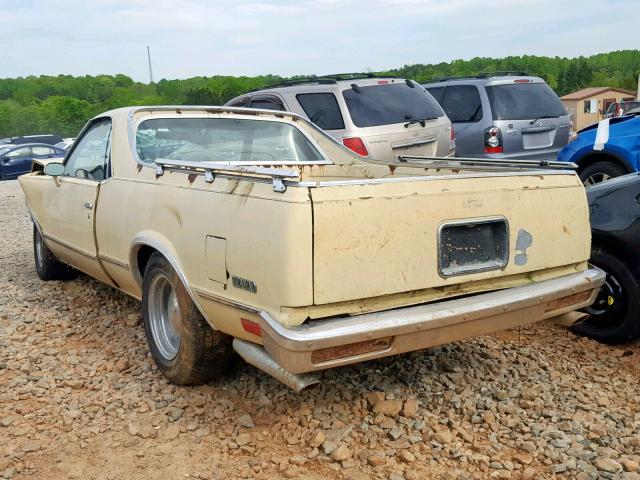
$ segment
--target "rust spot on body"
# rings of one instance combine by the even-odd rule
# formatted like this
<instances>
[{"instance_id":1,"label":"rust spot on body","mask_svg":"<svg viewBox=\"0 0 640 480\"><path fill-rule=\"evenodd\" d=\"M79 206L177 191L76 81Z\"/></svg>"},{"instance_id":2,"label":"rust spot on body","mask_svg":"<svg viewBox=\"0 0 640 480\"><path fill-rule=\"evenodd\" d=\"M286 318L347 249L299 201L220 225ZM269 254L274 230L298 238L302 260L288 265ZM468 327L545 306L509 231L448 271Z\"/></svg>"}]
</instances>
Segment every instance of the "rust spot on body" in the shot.
<instances>
[{"instance_id":1,"label":"rust spot on body","mask_svg":"<svg viewBox=\"0 0 640 480\"><path fill-rule=\"evenodd\" d=\"M188 180L191 185L196 179L198 175L194 173L188 175Z\"/></svg>"}]
</instances>

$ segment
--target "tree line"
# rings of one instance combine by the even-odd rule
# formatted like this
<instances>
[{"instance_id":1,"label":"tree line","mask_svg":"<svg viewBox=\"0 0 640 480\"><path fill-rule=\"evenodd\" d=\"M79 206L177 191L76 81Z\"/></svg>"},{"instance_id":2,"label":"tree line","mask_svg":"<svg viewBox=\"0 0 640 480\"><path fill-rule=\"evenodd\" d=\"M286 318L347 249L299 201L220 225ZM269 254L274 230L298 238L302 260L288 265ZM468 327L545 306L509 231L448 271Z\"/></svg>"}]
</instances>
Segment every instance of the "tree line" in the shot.
<instances>
[{"instance_id":1,"label":"tree line","mask_svg":"<svg viewBox=\"0 0 640 480\"><path fill-rule=\"evenodd\" d=\"M222 76L198 77L180 80L161 80L157 83L149 84L134 81L125 74L76 77L67 75L0 79L0 138L4 137L40 133L51 133L74 137L88 119L104 111L123 106L164 104L187 105L219 105L242 93L286 80L278 75L247 77ZM477 58L434 64L414 64L378 73L410 78L423 83L437 78L476 75L481 73L503 71L520 71L543 77L559 96L589 86L609 86L636 90L640 64L640 50L624 50L584 57L572 58L533 56L512 56L499 59Z\"/></svg>"}]
</instances>

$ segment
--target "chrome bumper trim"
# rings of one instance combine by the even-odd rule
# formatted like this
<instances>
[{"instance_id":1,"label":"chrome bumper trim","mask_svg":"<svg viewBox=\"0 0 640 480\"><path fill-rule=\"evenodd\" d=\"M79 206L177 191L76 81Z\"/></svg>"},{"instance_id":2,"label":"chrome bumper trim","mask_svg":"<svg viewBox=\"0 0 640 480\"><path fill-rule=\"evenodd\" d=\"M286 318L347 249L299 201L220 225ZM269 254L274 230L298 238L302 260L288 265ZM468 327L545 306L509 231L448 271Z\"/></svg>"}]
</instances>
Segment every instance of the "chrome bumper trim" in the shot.
<instances>
[{"instance_id":1,"label":"chrome bumper trim","mask_svg":"<svg viewBox=\"0 0 640 480\"><path fill-rule=\"evenodd\" d=\"M591 268L583 272L522 286L450 300L348 317L312 321L299 327L289 328L282 326L266 312L260 314L260 323L265 350L283 367L293 373L309 372L429 347L527 324L554 317L590 305L595 299L605 277L601 269ZM343 346L393 336L392 344L385 349L330 360L319 363L312 363L312 352L322 349ZM553 310L548 308L552 301L588 291L592 292L589 297Z\"/></svg>"}]
</instances>

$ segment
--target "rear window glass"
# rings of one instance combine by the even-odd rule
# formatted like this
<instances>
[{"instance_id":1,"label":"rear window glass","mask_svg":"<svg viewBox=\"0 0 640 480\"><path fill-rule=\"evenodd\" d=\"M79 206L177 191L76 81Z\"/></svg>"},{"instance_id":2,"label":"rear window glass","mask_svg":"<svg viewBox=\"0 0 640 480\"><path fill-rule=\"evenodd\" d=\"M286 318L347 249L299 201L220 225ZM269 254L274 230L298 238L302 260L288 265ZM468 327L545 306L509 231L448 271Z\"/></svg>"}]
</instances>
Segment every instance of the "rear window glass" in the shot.
<instances>
[{"instance_id":1,"label":"rear window glass","mask_svg":"<svg viewBox=\"0 0 640 480\"><path fill-rule=\"evenodd\" d=\"M555 118L567 114L559 98L546 83L515 83L510 84L486 86L486 89L492 109L493 119L498 120L518 120L548 118Z\"/></svg>"},{"instance_id":2,"label":"rear window glass","mask_svg":"<svg viewBox=\"0 0 640 480\"><path fill-rule=\"evenodd\" d=\"M319 127L325 130L337 130L345 128L343 119L335 96L331 93L310 93L308 94L298 94L296 97L308 118Z\"/></svg>"},{"instance_id":3,"label":"rear window glass","mask_svg":"<svg viewBox=\"0 0 640 480\"><path fill-rule=\"evenodd\" d=\"M252 108L272 110L281 111L285 111L284 105L278 99L272 98L261 98L257 99L252 99L251 104Z\"/></svg>"},{"instance_id":4,"label":"rear window glass","mask_svg":"<svg viewBox=\"0 0 640 480\"><path fill-rule=\"evenodd\" d=\"M443 110L431 95L422 87L416 84L412 87L403 82L378 85L360 86L356 89L352 88L343 91L343 95L353 122L357 127L368 127L407 122L413 120L431 119L444 116Z\"/></svg>"},{"instance_id":5,"label":"rear window glass","mask_svg":"<svg viewBox=\"0 0 640 480\"><path fill-rule=\"evenodd\" d=\"M426 89L429 91L429 92L440 105L443 105L444 95L446 87L431 87Z\"/></svg>"},{"instance_id":6,"label":"rear window glass","mask_svg":"<svg viewBox=\"0 0 640 480\"><path fill-rule=\"evenodd\" d=\"M473 122L477 122L481 120L483 115L482 108L482 102L477 87L468 85L466 86L451 86L447 87L444 97L444 109L451 122L458 123Z\"/></svg>"},{"instance_id":7,"label":"rear window glass","mask_svg":"<svg viewBox=\"0 0 640 480\"><path fill-rule=\"evenodd\" d=\"M257 162L263 163L323 161L322 155L306 136L294 126L284 122L225 118L153 118L141 122L136 133L136 150L141 161L150 163L160 158L200 162L246 163Z\"/></svg>"}]
</instances>

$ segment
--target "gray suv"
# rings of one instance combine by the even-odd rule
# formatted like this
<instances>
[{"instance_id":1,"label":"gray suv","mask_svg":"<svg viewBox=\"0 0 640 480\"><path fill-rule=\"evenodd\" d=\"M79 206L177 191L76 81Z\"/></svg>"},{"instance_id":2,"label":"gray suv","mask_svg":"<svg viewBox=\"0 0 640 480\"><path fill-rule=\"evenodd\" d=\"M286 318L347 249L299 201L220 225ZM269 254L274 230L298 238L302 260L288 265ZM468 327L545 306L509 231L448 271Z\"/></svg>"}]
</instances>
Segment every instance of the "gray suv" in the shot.
<instances>
[{"instance_id":1,"label":"gray suv","mask_svg":"<svg viewBox=\"0 0 640 480\"><path fill-rule=\"evenodd\" d=\"M505 72L472 77L443 79L423 85L441 105L450 119L455 129L457 155L462 157L483 158L498 158L502 157L543 160L555 160L558 151L568 143L570 132L570 118L558 97L543 79L520 73Z\"/></svg>"},{"instance_id":2,"label":"gray suv","mask_svg":"<svg viewBox=\"0 0 640 480\"><path fill-rule=\"evenodd\" d=\"M348 148L362 156L384 161L394 161L399 155L415 156L440 157L455 155L455 143L451 123L438 103L422 86L411 80L388 77L378 77L372 74L337 74L327 76L298 79L247 93L226 102L228 106L290 111L307 118Z\"/></svg>"}]
</instances>

